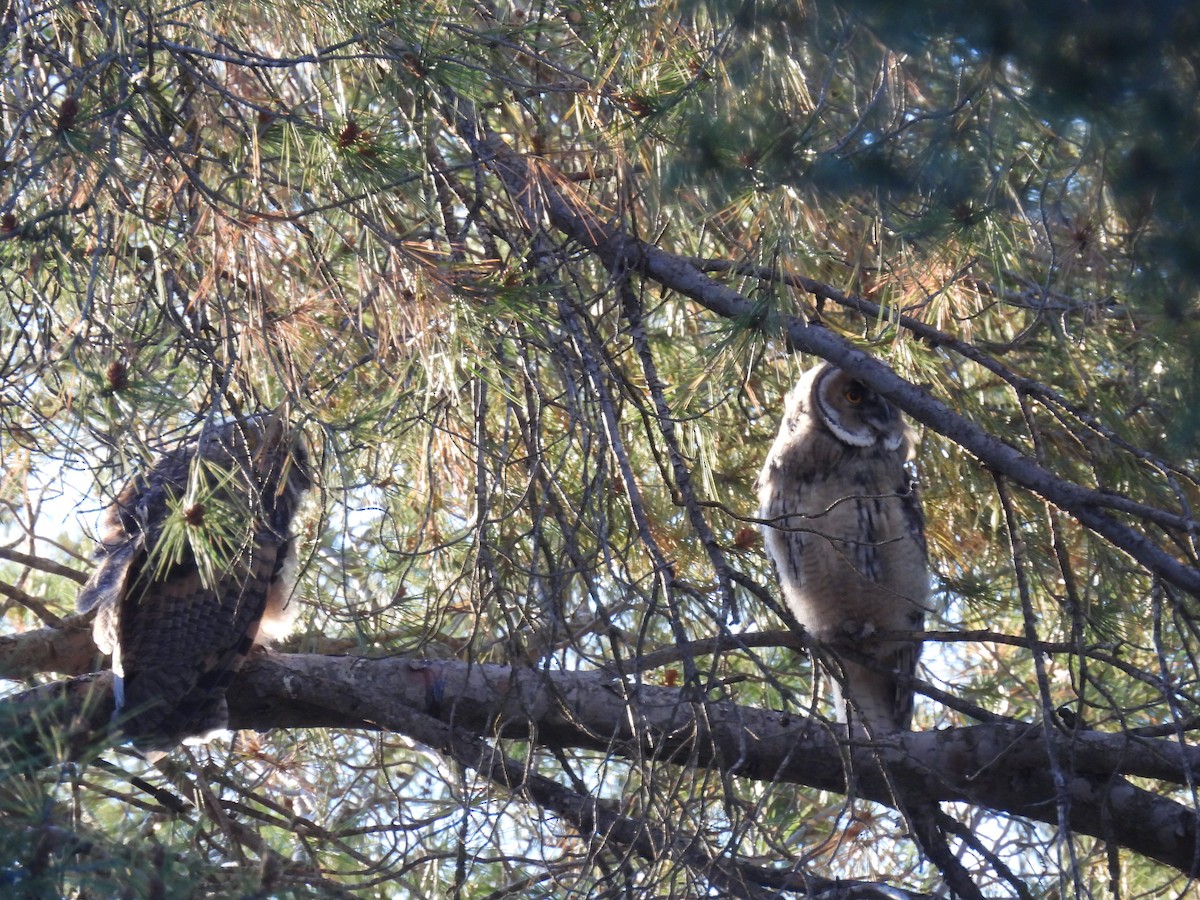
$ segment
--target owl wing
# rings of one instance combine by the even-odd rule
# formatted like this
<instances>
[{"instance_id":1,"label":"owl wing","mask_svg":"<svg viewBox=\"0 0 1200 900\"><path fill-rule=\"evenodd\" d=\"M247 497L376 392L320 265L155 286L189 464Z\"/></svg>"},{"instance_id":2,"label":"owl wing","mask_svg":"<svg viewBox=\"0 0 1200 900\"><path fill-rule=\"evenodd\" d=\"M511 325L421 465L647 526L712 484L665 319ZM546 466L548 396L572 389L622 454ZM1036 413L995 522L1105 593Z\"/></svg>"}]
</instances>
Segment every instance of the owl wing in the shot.
<instances>
[{"instance_id":1,"label":"owl wing","mask_svg":"<svg viewBox=\"0 0 1200 900\"><path fill-rule=\"evenodd\" d=\"M139 534L114 544L105 544L100 552L101 560L77 597L76 604L78 613L85 613L96 607L97 611L93 627L94 640L101 652L116 655L119 651L117 624L118 609L121 598L127 593L131 574L141 569L145 552L145 543L143 535Z\"/></svg>"},{"instance_id":2,"label":"owl wing","mask_svg":"<svg viewBox=\"0 0 1200 900\"><path fill-rule=\"evenodd\" d=\"M867 544L876 557L873 566L859 566L860 573L884 589L877 595L881 607L878 618L886 630L920 632L924 630L925 606L928 590L928 559L923 510L914 480L906 477L896 492L902 540L914 548L916 552L892 553L886 574L879 564L879 551L900 550L877 542L880 536L875 532L876 518L868 514ZM910 731L914 704L914 690L910 680L915 677L922 644L918 639L883 643L866 649L885 669L902 677L855 665L846 667L847 691L859 706L862 717L876 727ZM881 514L882 505L873 510Z\"/></svg>"},{"instance_id":3,"label":"owl wing","mask_svg":"<svg viewBox=\"0 0 1200 900\"><path fill-rule=\"evenodd\" d=\"M253 645L272 585L281 577L287 542L268 528L257 530L238 558L213 584L206 584L190 551L164 571L156 572L146 553L132 563L125 579L126 589L115 603L119 649L114 656L114 670L121 682L123 727L140 751L164 751L190 736L202 736L227 727L226 688Z\"/></svg>"},{"instance_id":4,"label":"owl wing","mask_svg":"<svg viewBox=\"0 0 1200 900\"><path fill-rule=\"evenodd\" d=\"M909 536L919 549L920 558L924 564L928 584L928 550L925 532L925 519L915 477L908 482L908 490L902 494L901 503L902 512ZM911 682L895 681L895 708L899 729L910 730L914 703L914 690ZM915 677L922 646L921 642L913 640L902 645L896 652L894 659L894 669L910 679ZM925 596L921 596L920 603L914 603L907 611L908 626L914 632L925 631Z\"/></svg>"},{"instance_id":5,"label":"owl wing","mask_svg":"<svg viewBox=\"0 0 1200 900\"><path fill-rule=\"evenodd\" d=\"M899 490L902 512L908 536L918 545L922 559L928 561L928 550L925 532L925 519L916 477L910 475L906 470L906 484Z\"/></svg>"}]
</instances>

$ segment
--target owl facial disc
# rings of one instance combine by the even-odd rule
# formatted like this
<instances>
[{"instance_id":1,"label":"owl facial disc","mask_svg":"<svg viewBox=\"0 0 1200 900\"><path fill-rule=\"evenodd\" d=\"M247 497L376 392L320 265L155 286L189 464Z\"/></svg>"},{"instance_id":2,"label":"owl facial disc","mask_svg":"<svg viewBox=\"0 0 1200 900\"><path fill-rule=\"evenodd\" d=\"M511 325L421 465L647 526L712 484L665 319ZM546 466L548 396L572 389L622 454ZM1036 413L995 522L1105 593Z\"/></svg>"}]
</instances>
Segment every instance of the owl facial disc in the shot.
<instances>
[{"instance_id":1,"label":"owl facial disc","mask_svg":"<svg viewBox=\"0 0 1200 900\"><path fill-rule=\"evenodd\" d=\"M818 374L814 398L822 421L837 438L849 445L862 448L871 447L881 442L888 451L897 449L903 440L903 430L898 428L899 416L896 409L860 382L838 369L827 365Z\"/></svg>"}]
</instances>

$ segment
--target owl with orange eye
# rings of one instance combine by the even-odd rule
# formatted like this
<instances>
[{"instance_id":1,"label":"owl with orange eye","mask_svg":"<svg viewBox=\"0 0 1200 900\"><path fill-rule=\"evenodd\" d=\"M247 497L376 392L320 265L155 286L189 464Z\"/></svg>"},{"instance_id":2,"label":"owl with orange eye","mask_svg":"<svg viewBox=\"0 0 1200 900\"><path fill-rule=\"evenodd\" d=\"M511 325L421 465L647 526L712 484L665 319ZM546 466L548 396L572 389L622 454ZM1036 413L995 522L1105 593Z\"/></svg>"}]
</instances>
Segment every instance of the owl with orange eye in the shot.
<instances>
[{"instance_id":1,"label":"owl with orange eye","mask_svg":"<svg viewBox=\"0 0 1200 900\"><path fill-rule=\"evenodd\" d=\"M931 586L922 511L908 463L914 456L915 435L894 406L855 378L826 362L806 371L786 398L783 422L756 483L765 547L775 566L784 599L795 618L828 652L820 653L833 686L836 718L856 732L876 736L910 729L913 709L913 679Z\"/></svg>"}]
</instances>

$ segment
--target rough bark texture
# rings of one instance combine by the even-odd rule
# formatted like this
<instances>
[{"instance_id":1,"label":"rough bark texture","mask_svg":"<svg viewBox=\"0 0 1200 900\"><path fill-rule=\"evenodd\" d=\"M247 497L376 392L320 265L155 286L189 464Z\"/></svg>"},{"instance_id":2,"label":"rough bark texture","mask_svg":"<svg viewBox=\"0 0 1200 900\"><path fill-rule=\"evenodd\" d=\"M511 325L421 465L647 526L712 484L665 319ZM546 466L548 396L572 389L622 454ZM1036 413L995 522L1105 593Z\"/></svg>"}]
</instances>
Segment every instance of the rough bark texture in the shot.
<instances>
[{"instance_id":1,"label":"rough bark texture","mask_svg":"<svg viewBox=\"0 0 1200 900\"><path fill-rule=\"evenodd\" d=\"M648 685L598 672L549 672L448 661L269 654L252 658L229 692L231 725L238 728L371 727L406 733L418 740L443 742L426 724L432 719L452 727L444 734L531 741L540 746L589 748L632 758L717 768L739 777L847 792L843 759L848 759L855 795L894 806L893 787L908 797L969 803L1055 824L1059 805L1050 762L1052 753L1067 776L1068 821L1074 830L1117 844L1191 874L1200 872L1195 812L1180 803L1134 786L1124 776L1137 775L1183 786L1200 765L1200 752L1165 739L1140 739L1094 732L1062 733L1047 747L1041 726L999 724L904 735L875 746L843 747L845 735L819 721L727 702L699 701L684 690ZM0 704L6 722L28 724L18 738L27 745L39 734L57 733L77 739L89 729L103 730L111 707L111 678L105 673L35 689Z\"/></svg>"}]
</instances>

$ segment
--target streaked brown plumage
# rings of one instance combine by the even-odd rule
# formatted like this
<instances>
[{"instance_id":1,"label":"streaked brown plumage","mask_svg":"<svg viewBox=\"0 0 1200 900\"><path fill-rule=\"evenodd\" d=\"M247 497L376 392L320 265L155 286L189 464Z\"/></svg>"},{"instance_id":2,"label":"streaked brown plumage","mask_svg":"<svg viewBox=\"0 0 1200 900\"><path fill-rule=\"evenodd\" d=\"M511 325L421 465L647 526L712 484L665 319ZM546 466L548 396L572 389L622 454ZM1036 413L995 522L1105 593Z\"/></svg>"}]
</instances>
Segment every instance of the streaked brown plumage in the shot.
<instances>
[{"instance_id":1,"label":"streaked brown plumage","mask_svg":"<svg viewBox=\"0 0 1200 900\"><path fill-rule=\"evenodd\" d=\"M102 525L100 563L76 601L80 613L98 606L93 635L101 651L113 654L117 714L127 735L139 750L155 753L168 750L185 738L206 736L227 726L226 688L256 639L286 634L295 554L289 526L303 493L311 485L305 451L277 414L267 414L206 429L198 441L163 455L148 471L131 478L106 512Z\"/></svg>"},{"instance_id":2,"label":"streaked brown plumage","mask_svg":"<svg viewBox=\"0 0 1200 900\"><path fill-rule=\"evenodd\" d=\"M784 418L757 483L766 550L776 566L784 598L800 625L835 651L852 645L878 663L880 668L912 676L921 646L914 640L868 641L873 634L921 630L930 589L922 512L905 464L913 455L914 435L893 406L857 381L826 362L807 371L786 399ZM895 676L843 658L833 680L842 686L835 694L839 722L852 720L875 734L910 728L914 693Z\"/></svg>"}]
</instances>

